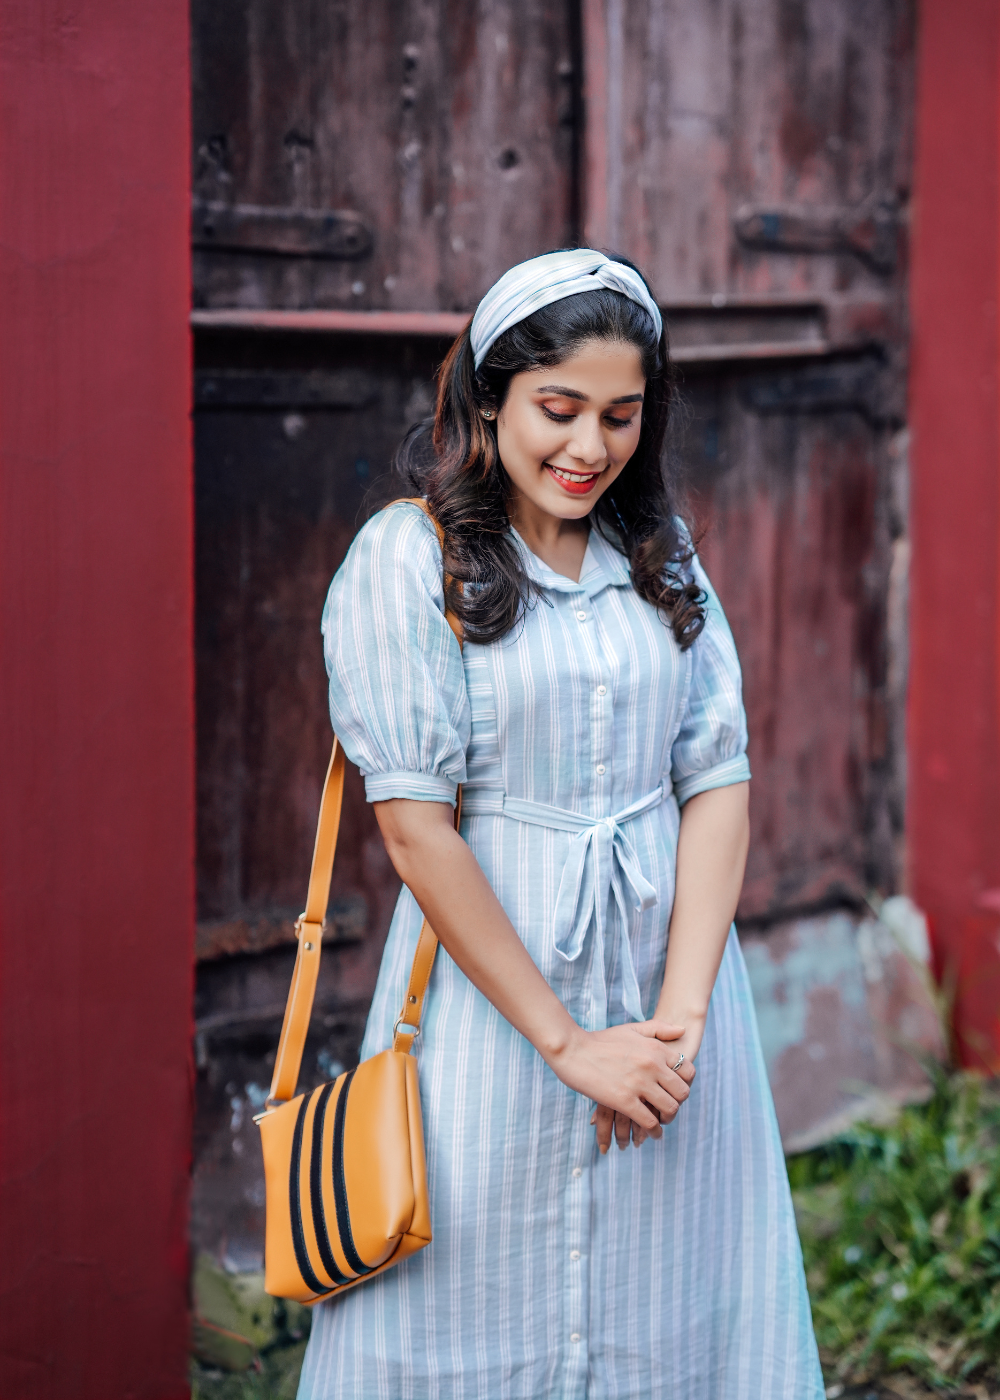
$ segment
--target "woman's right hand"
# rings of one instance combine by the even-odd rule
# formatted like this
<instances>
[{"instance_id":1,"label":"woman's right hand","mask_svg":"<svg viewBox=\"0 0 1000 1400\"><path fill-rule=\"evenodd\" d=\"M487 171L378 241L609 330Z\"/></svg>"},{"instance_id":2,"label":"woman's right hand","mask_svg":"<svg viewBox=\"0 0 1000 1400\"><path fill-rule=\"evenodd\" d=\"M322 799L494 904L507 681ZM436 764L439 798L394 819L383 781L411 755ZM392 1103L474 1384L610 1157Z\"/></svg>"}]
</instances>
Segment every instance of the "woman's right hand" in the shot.
<instances>
[{"instance_id":1,"label":"woman's right hand","mask_svg":"<svg viewBox=\"0 0 1000 1400\"><path fill-rule=\"evenodd\" d=\"M564 1044L544 1057L561 1081L584 1096L632 1120L650 1136L661 1136L661 1124L670 1123L689 1094L688 1083L671 1068L678 1056L671 1043L684 1035L684 1028L656 1020L625 1024L591 1032L577 1028Z\"/></svg>"}]
</instances>

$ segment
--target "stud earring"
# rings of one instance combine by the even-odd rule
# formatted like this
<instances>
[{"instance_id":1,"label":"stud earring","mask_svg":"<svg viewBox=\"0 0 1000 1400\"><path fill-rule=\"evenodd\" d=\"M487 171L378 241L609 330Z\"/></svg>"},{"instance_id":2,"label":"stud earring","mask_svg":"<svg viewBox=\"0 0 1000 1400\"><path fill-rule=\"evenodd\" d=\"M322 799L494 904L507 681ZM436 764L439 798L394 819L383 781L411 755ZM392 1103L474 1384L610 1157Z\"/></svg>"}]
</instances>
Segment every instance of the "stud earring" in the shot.
<instances>
[{"instance_id":1,"label":"stud earring","mask_svg":"<svg viewBox=\"0 0 1000 1400\"><path fill-rule=\"evenodd\" d=\"M495 410L486 408L481 410L481 415L485 421L492 421L496 416Z\"/></svg>"}]
</instances>

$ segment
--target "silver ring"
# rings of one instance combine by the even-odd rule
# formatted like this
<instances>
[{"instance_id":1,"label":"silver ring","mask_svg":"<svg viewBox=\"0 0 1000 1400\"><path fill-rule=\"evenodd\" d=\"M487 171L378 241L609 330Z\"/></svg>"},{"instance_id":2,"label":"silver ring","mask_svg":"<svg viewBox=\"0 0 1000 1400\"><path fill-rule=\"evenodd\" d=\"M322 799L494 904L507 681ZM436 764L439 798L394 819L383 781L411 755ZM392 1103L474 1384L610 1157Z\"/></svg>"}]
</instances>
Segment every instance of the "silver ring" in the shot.
<instances>
[{"instance_id":1,"label":"silver ring","mask_svg":"<svg viewBox=\"0 0 1000 1400\"><path fill-rule=\"evenodd\" d=\"M686 1057L684 1053L682 1052L676 1063L672 1066L672 1070L675 1071L684 1063Z\"/></svg>"}]
</instances>

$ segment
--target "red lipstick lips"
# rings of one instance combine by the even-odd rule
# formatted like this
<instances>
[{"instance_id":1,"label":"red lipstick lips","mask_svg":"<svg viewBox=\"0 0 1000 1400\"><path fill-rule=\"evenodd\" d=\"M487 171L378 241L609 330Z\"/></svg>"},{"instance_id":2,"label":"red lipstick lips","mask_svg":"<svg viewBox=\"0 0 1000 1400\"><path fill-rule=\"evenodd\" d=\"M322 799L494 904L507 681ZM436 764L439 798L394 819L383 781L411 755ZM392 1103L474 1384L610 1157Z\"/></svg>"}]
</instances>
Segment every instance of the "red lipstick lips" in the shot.
<instances>
[{"instance_id":1,"label":"red lipstick lips","mask_svg":"<svg viewBox=\"0 0 1000 1400\"><path fill-rule=\"evenodd\" d=\"M558 485L569 494L580 495L589 493L601 473L597 471L584 482L573 482L559 475L549 464L545 463L545 467Z\"/></svg>"}]
</instances>

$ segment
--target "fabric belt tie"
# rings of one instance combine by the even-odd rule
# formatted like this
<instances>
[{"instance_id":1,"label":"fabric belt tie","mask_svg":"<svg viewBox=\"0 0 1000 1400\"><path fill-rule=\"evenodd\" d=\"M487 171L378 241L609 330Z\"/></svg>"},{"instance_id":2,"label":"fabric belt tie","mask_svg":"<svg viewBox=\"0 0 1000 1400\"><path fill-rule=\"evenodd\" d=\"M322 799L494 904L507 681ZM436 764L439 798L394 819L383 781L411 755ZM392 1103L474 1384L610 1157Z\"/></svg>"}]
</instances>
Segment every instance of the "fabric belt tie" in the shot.
<instances>
[{"instance_id":1,"label":"fabric belt tie","mask_svg":"<svg viewBox=\"0 0 1000 1400\"><path fill-rule=\"evenodd\" d=\"M463 789L463 805L466 815L495 811L524 823L574 834L560 882L554 913L554 948L559 957L570 963L580 959L592 921L594 926L593 983L594 1010L600 1029L607 1025L607 990L605 956L609 894L613 895L618 914L618 943L622 968L623 1008L635 1022L645 1019L629 936L630 908L643 912L657 904L657 889L643 876L634 846L623 828L630 821L662 804L669 790L662 785L613 816L596 819L565 809L502 795L502 805L484 802L474 788Z\"/></svg>"}]
</instances>

